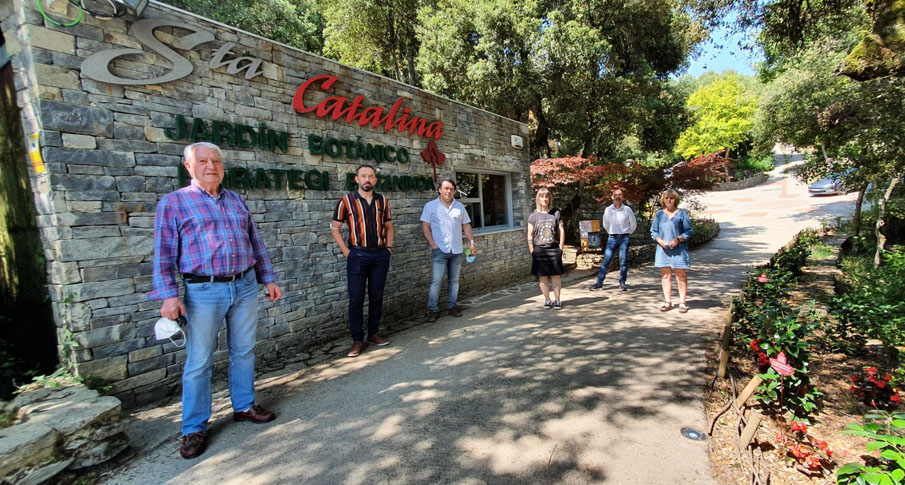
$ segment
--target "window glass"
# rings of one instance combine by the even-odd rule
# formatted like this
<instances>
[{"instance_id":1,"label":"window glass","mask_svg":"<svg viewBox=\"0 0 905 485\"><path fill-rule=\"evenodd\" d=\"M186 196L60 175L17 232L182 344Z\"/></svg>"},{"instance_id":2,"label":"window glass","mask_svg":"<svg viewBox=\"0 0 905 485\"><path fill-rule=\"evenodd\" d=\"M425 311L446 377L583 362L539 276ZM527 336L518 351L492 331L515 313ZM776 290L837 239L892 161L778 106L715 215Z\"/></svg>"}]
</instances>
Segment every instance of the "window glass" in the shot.
<instances>
[{"instance_id":1,"label":"window glass","mask_svg":"<svg viewBox=\"0 0 905 485\"><path fill-rule=\"evenodd\" d=\"M485 174L481 176L481 184L483 199L483 213L485 226L507 225L509 220L508 213L506 187L506 177L501 175L489 175Z\"/></svg>"},{"instance_id":2,"label":"window glass","mask_svg":"<svg viewBox=\"0 0 905 485\"><path fill-rule=\"evenodd\" d=\"M479 196L479 185L478 174L472 173L458 173L456 177L457 189L456 198L469 199L477 199Z\"/></svg>"},{"instance_id":3,"label":"window glass","mask_svg":"<svg viewBox=\"0 0 905 485\"><path fill-rule=\"evenodd\" d=\"M511 220L511 208L509 202L511 198L509 186L509 176L505 175L458 172L456 176L458 200L464 204L475 229L509 225Z\"/></svg>"}]
</instances>

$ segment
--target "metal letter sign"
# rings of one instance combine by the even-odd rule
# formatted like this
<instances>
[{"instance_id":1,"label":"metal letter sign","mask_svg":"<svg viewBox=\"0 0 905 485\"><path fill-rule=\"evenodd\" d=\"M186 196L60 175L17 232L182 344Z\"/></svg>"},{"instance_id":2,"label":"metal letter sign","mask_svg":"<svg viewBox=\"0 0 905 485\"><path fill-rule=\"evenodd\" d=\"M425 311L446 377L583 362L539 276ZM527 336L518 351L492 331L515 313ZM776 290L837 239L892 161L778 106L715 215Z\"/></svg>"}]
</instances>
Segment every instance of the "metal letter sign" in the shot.
<instances>
[{"instance_id":1,"label":"metal letter sign","mask_svg":"<svg viewBox=\"0 0 905 485\"><path fill-rule=\"evenodd\" d=\"M159 77L144 79L134 79L122 78L110 72L110 65L115 58L126 55L140 55L145 53L141 50L129 48L115 49L94 53L83 62L81 71L88 77L101 82L122 85L141 85L162 84L178 80L191 74L193 70L193 66L189 61L173 50L159 41L154 35L154 30L160 27L167 26L176 27L193 31L190 35L176 39L173 46L179 49L189 50L201 44L212 41L215 37L213 33L176 21L168 20L144 19L133 24L130 29L130 34L153 51L167 59L172 65L172 70L168 73Z\"/></svg>"}]
</instances>

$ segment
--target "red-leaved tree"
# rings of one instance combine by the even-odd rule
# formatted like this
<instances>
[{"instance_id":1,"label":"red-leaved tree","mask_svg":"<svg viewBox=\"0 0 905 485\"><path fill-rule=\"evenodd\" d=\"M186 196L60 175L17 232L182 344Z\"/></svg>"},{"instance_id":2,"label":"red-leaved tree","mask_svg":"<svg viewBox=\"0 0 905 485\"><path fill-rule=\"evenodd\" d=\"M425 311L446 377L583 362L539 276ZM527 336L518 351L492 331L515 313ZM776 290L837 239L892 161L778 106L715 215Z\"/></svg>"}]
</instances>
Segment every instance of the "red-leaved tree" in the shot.
<instances>
[{"instance_id":1,"label":"red-leaved tree","mask_svg":"<svg viewBox=\"0 0 905 485\"><path fill-rule=\"evenodd\" d=\"M683 162L674 166L669 170L647 167L637 162L619 163L600 163L596 158L572 157L537 159L531 165L532 189L548 188L553 196L553 205L561 210L567 229L567 238L574 242L578 232L577 228L582 203L592 200L605 205L611 198L612 191L617 188L623 189L627 201L636 204L641 213L652 214L658 206L659 195L668 187L679 190L685 197L711 189L714 184L728 179L728 164L730 160L724 151L700 156L689 162Z\"/></svg>"}]
</instances>

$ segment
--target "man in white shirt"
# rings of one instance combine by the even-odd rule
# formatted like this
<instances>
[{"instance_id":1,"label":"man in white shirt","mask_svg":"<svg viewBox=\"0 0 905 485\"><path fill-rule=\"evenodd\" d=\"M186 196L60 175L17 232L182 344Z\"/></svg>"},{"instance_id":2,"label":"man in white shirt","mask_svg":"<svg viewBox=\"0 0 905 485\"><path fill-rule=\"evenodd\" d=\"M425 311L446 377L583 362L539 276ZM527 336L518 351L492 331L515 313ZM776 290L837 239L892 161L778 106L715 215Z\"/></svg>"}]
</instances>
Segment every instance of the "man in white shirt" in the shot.
<instances>
[{"instance_id":1,"label":"man in white shirt","mask_svg":"<svg viewBox=\"0 0 905 485\"><path fill-rule=\"evenodd\" d=\"M622 291L626 291L627 267L627 254L631 234L635 231L637 224L635 216L631 208L623 204L624 194L623 189L617 188L612 193L613 204L607 207L602 218L603 228L608 234L604 257L600 267L596 283L590 287L591 291L600 290L615 251L617 247L619 251L620 273L619 287Z\"/></svg>"},{"instance_id":2,"label":"man in white shirt","mask_svg":"<svg viewBox=\"0 0 905 485\"><path fill-rule=\"evenodd\" d=\"M461 310L457 305L458 282L463 256L463 245L462 236L463 230L470 244L470 253L475 254L474 237L470 218L464 205L454 199L457 184L449 178L441 181L438 198L429 202L424 206L420 220L423 235L430 246L433 272L429 293L427 322L434 322L438 317L438 306L440 289L444 276L448 274L448 296L447 307L450 315L457 317L462 315Z\"/></svg>"}]
</instances>

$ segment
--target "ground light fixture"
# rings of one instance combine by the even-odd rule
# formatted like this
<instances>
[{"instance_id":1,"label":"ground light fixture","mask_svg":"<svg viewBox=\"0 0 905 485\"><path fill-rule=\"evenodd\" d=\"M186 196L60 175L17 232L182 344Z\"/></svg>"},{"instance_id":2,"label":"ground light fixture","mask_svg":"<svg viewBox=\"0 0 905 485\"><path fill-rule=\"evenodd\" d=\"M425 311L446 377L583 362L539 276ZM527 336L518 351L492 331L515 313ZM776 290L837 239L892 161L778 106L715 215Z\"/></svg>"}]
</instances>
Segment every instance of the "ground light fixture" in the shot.
<instances>
[{"instance_id":1,"label":"ground light fixture","mask_svg":"<svg viewBox=\"0 0 905 485\"><path fill-rule=\"evenodd\" d=\"M706 435L702 432L690 427L682 427L680 431L683 437L691 440L698 441L706 441Z\"/></svg>"}]
</instances>

